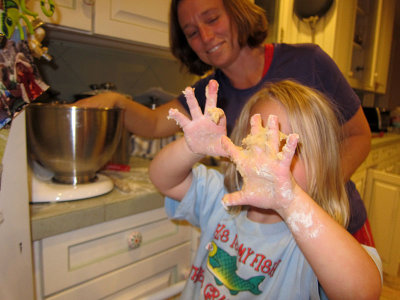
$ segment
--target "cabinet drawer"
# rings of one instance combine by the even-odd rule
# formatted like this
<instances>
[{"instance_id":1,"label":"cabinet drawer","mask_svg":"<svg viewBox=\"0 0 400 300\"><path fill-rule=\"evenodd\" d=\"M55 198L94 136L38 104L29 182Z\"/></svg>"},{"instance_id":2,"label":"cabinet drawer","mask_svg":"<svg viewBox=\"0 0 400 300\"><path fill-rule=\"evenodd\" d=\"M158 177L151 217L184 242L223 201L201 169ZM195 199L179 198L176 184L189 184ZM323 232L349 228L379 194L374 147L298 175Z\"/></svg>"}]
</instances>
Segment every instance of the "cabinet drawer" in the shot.
<instances>
[{"instance_id":1,"label":"cabinet drawer","mask_svg":"<svg viewBox=\"0 0 400 300\"><path fill-rule=\"evenodd\" d=\"M190 240L191 236L191 230L189 226L169 221L163 208L88 227L52 237L46 238L39 242L39 256L42 263L41 267L42 271L43 291L44 295L49 295L61 290L83 282L139 261ZM132 233L141 233L142 241L139 247L131 249L128 244L128 239Z\"/></svg>"},{"instance_id":2,"label":"cabinet drawer","mask_svg":"<svg viewBox=\"0 0 400 300\"><path fill-rule=\"evenodd\" d=\"M180 280L184 279L184 271L187 271L190 265L190 243L187 242L156 255L99 277L46 298L46 300L72 300L79 299L92 300L102 299L106 300L129 299L137 299L161 290Z\"/></svg>"}]
</instances>

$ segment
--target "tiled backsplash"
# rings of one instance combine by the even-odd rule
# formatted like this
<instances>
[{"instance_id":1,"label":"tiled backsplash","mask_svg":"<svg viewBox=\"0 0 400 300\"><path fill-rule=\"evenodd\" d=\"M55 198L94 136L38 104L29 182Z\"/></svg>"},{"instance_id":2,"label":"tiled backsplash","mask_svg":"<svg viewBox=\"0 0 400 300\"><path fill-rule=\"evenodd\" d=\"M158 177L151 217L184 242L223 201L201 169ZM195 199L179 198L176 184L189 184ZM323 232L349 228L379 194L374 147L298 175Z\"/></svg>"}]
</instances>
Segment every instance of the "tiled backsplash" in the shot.
<instances>
[{"instance_id":1,"label":"tiled backsplash","mask_svg":"<svg viewBox=\"0 0 400 300\"><path fill-rule=\"evenodd\" d=\"M89 84L100 84L106 82L111 82L115 84L118 91L133 96L139 95L152 87L159 87L168 93L178 94L188 85L194 81L194 77L185 73L180 71L180 66L178 62L172 58L159 57L153 54L136 53L133 51L111 47L100 46L78 42L51 39L48 43L49 53L54 59L49 63L41 60L38 64L41 73L45 82L51 86L51 89L60 93L58 99L69 102L73 100L73 95L79 93L90 91Z\"/></svg>"}]
</instances>

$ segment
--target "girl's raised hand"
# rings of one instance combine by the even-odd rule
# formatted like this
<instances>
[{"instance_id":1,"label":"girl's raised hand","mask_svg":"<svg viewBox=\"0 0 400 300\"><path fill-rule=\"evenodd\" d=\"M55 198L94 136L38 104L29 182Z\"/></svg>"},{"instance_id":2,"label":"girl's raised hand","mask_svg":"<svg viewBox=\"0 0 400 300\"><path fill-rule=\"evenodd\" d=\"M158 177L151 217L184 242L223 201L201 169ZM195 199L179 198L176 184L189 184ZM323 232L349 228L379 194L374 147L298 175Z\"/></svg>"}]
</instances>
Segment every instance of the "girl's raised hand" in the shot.
<instances>
[{"instance_id":1,"label":"girl's raised hand","mask_svg":"<svg viewBox=\"0 0 400 300\"><path fill-rule=\"evenodd\" d=\"M194 89L190 87L187 87L184 92L192 119L191 120L181 113L176 109L170 109L168 117L173 119L182 127L187 144L193 153L214 156L226 156L226 153L221 144L221 137L226 135L226 118L224 112L220 109L216 107L217 100L218 82L211 79L206 89L206 98L205 113L203 114L194 95Z\"/></svg>"},{"instance_id":2,"label":"girl's raised hand","mask_svg":"<svg viewBox=\"0 0 400 300\"><path fill-rule=\"evenodd\" d=\"M281 137L283 134L279 132L278 117L270 114L268 121L267 128L262 127L261 116L257 114L252 116L251 121L251 132L243 141L244 148L235 146L227 136L222 139L222 145L236 166L243 179L243 183L242 190L230 194L226 194L223 199L224 204L228 206L235 205L249 205L261 208L278 210L287 206L293 201L293 190L295 183L292 177L290 167L297 146L298 138L298 134L291 134L286 137L286 143L280 152Z\"/></svg>"}]
</instances>

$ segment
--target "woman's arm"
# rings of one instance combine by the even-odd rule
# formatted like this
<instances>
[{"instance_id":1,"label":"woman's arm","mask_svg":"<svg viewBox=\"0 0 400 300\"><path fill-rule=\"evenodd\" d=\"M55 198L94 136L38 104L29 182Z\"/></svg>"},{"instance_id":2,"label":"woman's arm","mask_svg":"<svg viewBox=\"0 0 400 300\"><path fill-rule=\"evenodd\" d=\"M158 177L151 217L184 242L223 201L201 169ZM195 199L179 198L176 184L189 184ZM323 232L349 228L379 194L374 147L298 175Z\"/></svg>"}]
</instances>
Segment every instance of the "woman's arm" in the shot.
<instances>
[{"instance_id":1,"label":"woman's arm","mask_svg":"<svg viewBox=\"0 0 400 300\"><path fill-rule=\"evenodd\" d=\"M106 92L78 101L74 105L86 107L117 107L125 110L124 124L128 131L144 137L164 137L172 135L180 130L176 123L172 122L167 119L169 109L174 108L178 109L186 115L189 115L178 100L179 99L174 99L160 106L153 110L121 94L114 92Z\"/></svg>"},{"instance_id":2,"label":"woman's arm","mask_svg":"<svg viewBox=\"0 0 400 300\"><path fill-rule=\"evenodd\" d=\"M371 132L369 126L362 109L360 105L360 107L354 116L342 126L344 136L344 140L342 144L341 154L341 161L344 178L347 181L366 158L370 150L371 144Z\"/></svg>"}]
</instances>

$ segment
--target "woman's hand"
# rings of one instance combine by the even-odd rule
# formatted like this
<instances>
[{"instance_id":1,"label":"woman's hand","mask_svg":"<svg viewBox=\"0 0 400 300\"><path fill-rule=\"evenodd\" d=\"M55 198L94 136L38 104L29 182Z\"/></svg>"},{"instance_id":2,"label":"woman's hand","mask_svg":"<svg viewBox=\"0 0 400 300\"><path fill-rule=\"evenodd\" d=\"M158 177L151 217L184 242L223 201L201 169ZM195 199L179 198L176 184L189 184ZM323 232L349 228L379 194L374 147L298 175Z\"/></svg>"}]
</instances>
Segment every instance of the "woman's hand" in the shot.
<instances>
[{"instance_id":1,"label":"woman's hand","mask_svg":"<svg viewBox=\"0 0 400 300\"><path fill-rule=\"evenodd\" d=\"M298 134L291 134L286 137L286 143L280 152L281 137L282 133L280 133L277 116L269 115L267 128L262 127L261 116L257 114L251 117L251 132L243 141L244 148L240 147L234 145L229 138L225 137L222 140L223 147L237 167L243 179L243 185L242 190L224 196L223 201L226 205L249 205L260 208L279 210L289 206L294 197L293 190L296 184L292 176L290 168L292 160L297 146L298 138Z\"/></svg>"},{"instance_id":2,"label":"woman's hand","mask_svg":"<svg viewBox=\"0 0 400 300\"><path fill-rule=\"evenodd\" d=\"M123 98L129 99L124 96L123 95L116 92L103 92L105 93L100 93L96 95L76 101L71 105L81 107L102 108L107 108L120 107L116 104L121 100L126 100ZM131 101L131 99L128 100Z\"/></svg>"},{"instance_id":3,"label":"woman's hand","mask_svg":"<svg viewBox=\"0 0 400 300\"><path fill-rule=\"evenodd\" d=\"M169 117L175 120L182 128L186 142L191 151L197 154L215 156L226 156L226 153L221 144L221 137L226 135L226 118L224 112L220 109L216 107L218 87L218 83L214 80L211 80L206 89L206 96L205 113L203 114L194 95L194 89L187 87L184 92L186 99L192 117L192 121L176 109L170 109L169 113Z\"/></svg>"}]
</instances>

